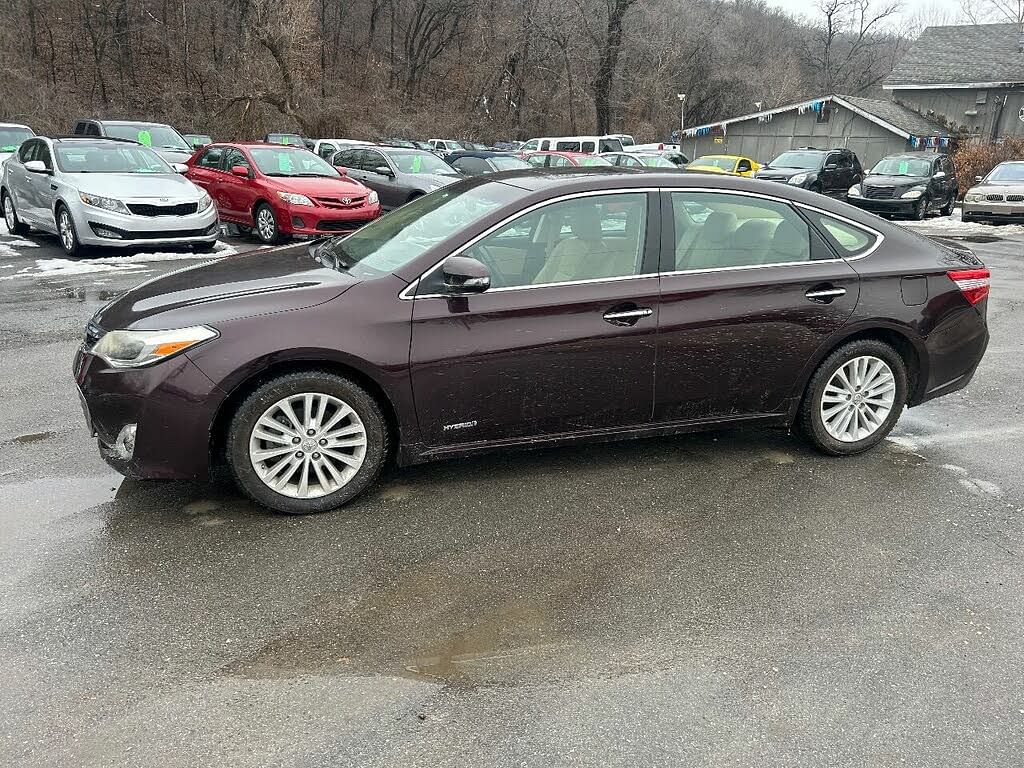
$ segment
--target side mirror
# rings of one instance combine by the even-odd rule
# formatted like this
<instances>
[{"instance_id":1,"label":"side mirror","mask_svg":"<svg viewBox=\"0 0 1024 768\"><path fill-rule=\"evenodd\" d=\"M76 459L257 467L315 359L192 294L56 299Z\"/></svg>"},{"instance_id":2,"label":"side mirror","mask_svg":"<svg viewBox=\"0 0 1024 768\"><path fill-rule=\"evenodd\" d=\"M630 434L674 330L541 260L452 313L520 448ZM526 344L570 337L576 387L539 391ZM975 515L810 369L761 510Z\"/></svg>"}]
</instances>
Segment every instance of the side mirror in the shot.
<instances>
[{"instance_id":1,"label":"side mirror","mask_svg":"<svg viewBox=\"0 0 1024 768\"><path fill-rule=\"evenodd\" d=\"M394 174L389 167L385 166L379 166L374 168L374 173L384 176L393 178Z\"/></svg>"},{"instance_id":2,"label":"side mirror","mask_svg":"<svg viewBox=\"0 0 1024 768\"><path fill-rule=\"evenodd\" d=\"M234 176L247 179L250 178L250 171L245 167L240 165L236 165L231 167L231 174Z\"/></svg>"},{"instance_id":3,"label":"side mirror","mask_svg":"<svg viewBox=\"0 0 1024 768\"><path fill-rule=\"evenodd\" d=\"M975 176L974 178L975 184L980 183L984 180L982 176Z\"/></svg>"},{"instance_id":4,"label":"side mirror","mask_svg":"<svg viewBox=\"0 0 1024 768\"><path fill-rule=\"evenodd\" d=\"M189 169L186 164L178 163L173 163L172 168L176 173L181 174L185 174Z\"/></svg>"},{"instance_id":5,"label":"side mirror","mask_svg":"<svg viewBox=\"0 0 1024 768\"><path fill-rule=\"evenodd\" d=\"M946 173L945 172L940 170L936 172L933 176L934 179L941 179L946 177Z\"/></svg>"},{"instance_id":6,"label":"side mirror","mask_svg":"<svg viewBox=\"0 0 1024 768\"><path fill-rule=\"evenodd\" d=\"M829 163L829 164L824 165L823 170L828 171L837 170L839 166L835 163Z\"/></svg>"},{"instance_id":7,"label":"side mirror","mask_svg":"<svg viewBox=\"0 0 1024 768\"><path fill-rule=\"evenodd\" d=\"M462 256L450 256L443 262L442 271L446 292L450 295L455 296L470 295L484 292L490 288L490 273L486 266L474 258Z\"/></svg>"},{"instance_id":8,"label":"side mirror","mask_svg":"<svg viewBox=\"0 0 1024 768\"><path fill-rule=\"evenodd\" d=\"M43 161L33 160L25 162L25 169L28 171L33 173L44 174L49 172Z\"/></svg>"}]
</instances>

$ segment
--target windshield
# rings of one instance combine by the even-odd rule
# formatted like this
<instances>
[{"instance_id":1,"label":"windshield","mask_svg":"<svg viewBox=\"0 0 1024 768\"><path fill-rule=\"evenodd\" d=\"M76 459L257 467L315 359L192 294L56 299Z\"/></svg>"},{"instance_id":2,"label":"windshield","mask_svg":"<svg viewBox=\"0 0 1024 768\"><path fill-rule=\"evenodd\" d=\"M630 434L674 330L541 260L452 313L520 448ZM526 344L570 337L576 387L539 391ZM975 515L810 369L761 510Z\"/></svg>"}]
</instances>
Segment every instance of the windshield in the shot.
<instances>
[{"instance_id":1,"label":"windshield","mask_svg":"<svg viewBox=\"0 0 1024 768\"><path fill-rule=\"evenodd\" d=\"M410 152L406 153L397 153L389 154L389 157L402 173L411 174L438 174L457 175L456 171L449 165L434 154L429 152Z\"/></svg>"},{"instance_id":2,"label":"windshield","mask_svg":"<svg viewBox=\"0 0 1024 768\"><path fill-rule=\"evenodd\" d=\"M769 165L779 168L816 169L821 167L824 156L824 154L819 152L795 152L784 152L772 161Z\"/></svg>"},{"instance_id":3,"label":"windshield","mask_svg":"<svg viewBox=\"0 0 1024 768\"><path fill-rule=\"evenodd\" d=\"M717 156L704 156L697 159L690 163L690 167L706 167L715 168L726 171L733 171L736 164L736 159Z\"/></svg>"},{"instance_id":4,"label":"windshield","mask_svg":"<svg viewBox=\"0 0 1024 768\"><path fill-rule=\"evenodd\" d=\"M513 170L525 168L531 168L530 164L517 157L505 156L492 156L491 161L497 170Z\"/></svg>"},{"instance_id":5,"label":"windshield","mask_svg":"<svg viewBox=\"0 0 1024 768\"><path fill-rule=\"evenodd\" d=\"M1024 181L1024 163L1008 163L999 165L991 171L985 181Z\"/></svg>"},{"instance_id":6,"label":"windshield","mask_svg":"<svg viewBox=\"0 0 1024 768\"><path fill-rule=\"evenodd\" d=\"M870 173L879 175L923 177L931 174L932 162L926 159L898 158L885 158L880 161L871 169Z\"/></svg>"},{"instance_id":7,"label":"windshield","mask_svg":"<svg viewBox=\"0 0 1024 768\"><path fill-rule=\"evenodd\" d=\"M267 176L280 177L336 177L340 175L335 168L317 155L304 149L281 147L252 147L250 153L259 170Z\"/></svg>"},{"instance_id":8,"label":"windshield","mask_svg":"<svg viewBox=\"0 0 1024 768\"><path fill-rule=\"evenodd\" d=\"M21 143L34 135L31 131L25 128L5 127L0 127L0 152L7 153L11 153L16 152Z\"/></svg>"},{"instance_id":9,"label":"windshield","mask_svg":"<svg viewBox=\"0 0 1024 768\"><path fill-rule=\"evenodd\" d=\"M173 174L173 170L161 157L151 150L142 146L111 143L97 144L59 143L54 142L54 152L58 168L65 173L107 173L130 174Z\"/></svg>"},{"instance_id":10,"label":"windshield","mask_svg":"<svg viewBox=\"0 0 1024 768\"><path fill-rule=\"evenodd\" d=\"M605 158L596 156L590 156L586 157L582 157L577 160L579 166L583 167L606 166L610 166L613 164Z\"/></svg>"},{"instance_id":11,"label":"windshield","mask_svg":"<svg viewBox=\"0 0 1024 768\"><path fill-rule=\"evenodd\" d=\"M104 129L107 136L135 141L145 146L163 149L176 149L191 153L191 148L187 143L174 129L166 125L148 124L105 124Z\"/></svg>"},{"instance_id":12,"label":"windshield","mask_svg":"<svg viewBox=\"0 0 1024 768\"><path fill-rule=\"evenodd\" d=\"M676 165L667 159L661 156L641 156L640 159L644 166L655 168L667 168L676 169Z\"/></svg>"},{"instance_id":13,"label":"windshield","mask_svg":"<svg viewBox=\"0 0 1024 768\"><path fill-rule=\"evenodd\" d=\"M348 237L331 240L321 247L314 246L313 254L325 264L360 277L373 277L397 270L418 258L431 248L464 228L473 224L495 210L529 194L526 190L504 184L485 183L471 186L461 184L439 190L408 203L363 227Z\"/></svg>"}]
</instances>

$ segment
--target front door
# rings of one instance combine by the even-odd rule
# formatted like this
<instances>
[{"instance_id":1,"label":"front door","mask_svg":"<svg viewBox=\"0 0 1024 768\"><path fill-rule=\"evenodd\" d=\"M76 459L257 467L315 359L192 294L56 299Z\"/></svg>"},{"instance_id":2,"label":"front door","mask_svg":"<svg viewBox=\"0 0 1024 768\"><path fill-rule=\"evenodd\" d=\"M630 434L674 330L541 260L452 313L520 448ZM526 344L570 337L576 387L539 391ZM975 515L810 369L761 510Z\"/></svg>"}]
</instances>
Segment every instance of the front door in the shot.
<instances>
[{"instance_id":1,"label":"front door","mask_svg":"<svg viewBox=\"0 0 1024 768\"><path fill-rule=\"evenodd\" d=\"M596 432L649 423L653 401L659 283L656 267L659 238L657 194L636 191L569 198L527 211L460 253L477 259L489 269L492 287L484 293L462 298L446 298L439 268L421 279L414 302L411 353L411 375L421 433L427 445L438 446L588 431Z\"/></svg>"},{"instance_id":2,"label":"front door","mask_svg":"<svg viewBox=\"0 0 1024 768\"><path fill-rule=\"evenodd\" d=\"M858 301L860 279L852 267L837 255L799 213L786 203L754 196L712 192L665 192L665 219L674 227L675 261L663 264L655 420L668 422L724 418L783 412L805 365L824 341L846 323Z\"/></svg>"},{"instance_id":3,"label":"front door","mask_svg":"<svg viewBox=\"0 0 1024 768\"><path fill-rule=\"evenodd\" d=\"M252 179L253 171L253 164L239 148L228 148L225 152L223 167L224 171L219 176L216 182L217 195L223 202L225 217L248 225L252 223L253 210L258 196ZM249 173L250 177L235 176L232 170L235 166L245 168Z\"/></svg>"}]
</instances>

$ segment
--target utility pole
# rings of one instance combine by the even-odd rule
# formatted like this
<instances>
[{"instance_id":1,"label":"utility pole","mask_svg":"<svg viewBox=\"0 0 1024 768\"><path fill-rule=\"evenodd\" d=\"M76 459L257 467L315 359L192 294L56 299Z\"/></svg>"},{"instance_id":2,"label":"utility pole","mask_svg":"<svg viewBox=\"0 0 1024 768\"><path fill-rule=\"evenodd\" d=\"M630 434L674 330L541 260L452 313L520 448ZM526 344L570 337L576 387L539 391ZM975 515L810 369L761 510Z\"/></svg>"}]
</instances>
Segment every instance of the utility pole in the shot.
<instances>
[{"instance_id":1,"label":"utility pole","mask_svg":"<svg viewBox=\"0 0 1024 768\"><path fill-rule=\"evenodd\" d=\"M682 147L685 127L685 113L686 93L678 93L677 95L681 105L680 118L679 146Z\"/></svg>"}]
</instances>

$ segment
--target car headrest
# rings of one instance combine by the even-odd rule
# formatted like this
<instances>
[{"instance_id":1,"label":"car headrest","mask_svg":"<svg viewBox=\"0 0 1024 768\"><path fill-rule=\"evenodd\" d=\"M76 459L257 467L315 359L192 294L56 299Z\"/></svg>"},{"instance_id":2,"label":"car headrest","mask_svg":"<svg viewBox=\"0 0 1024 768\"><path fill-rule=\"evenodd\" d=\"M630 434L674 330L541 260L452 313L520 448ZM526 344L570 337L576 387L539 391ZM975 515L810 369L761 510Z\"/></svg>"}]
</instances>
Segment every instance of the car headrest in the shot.
<instances>
[{"instance_id":1,"label":"car headrest","mask_svg":"<svg viewBox=\"0 0 1024 768\"><path fill-rule=\"evenodd\" d=\"M702 233L702 238L718 242L728 239L735 232L737 225L737 220L735 214L729 212L715 211L708 216L703 226Z\"/></svg>"},{"instance_id":2,"label":"car headrest","mask_svg":"<svg viewBox=\"0 0 1024 768\"><path fill-rule=\"evenodd\" d=\"M752 219L745 222L738 227L733 236L733 246L738 250L753 252L765 249L771 244L773 233L773 223L762 219Z\"/></svg>"},{"instance_id":3,"label":"car headrest","mask_svg":"<svg viewBox=\"0 0 1024 768\"><path fill-rule=\"evenodd\" d=\"M783 220L776 229L772 241L772 252L782 261L792 261L807 260L809 256L809 240L805 224L802 229L789 222Z\"/></svg>"},{"instance_id":4,"label":"car headrest","mask_svg":"<svg viewBox=\"0 0 1024 768\"><path fill-rule=\"evenodd\" d=\"M585 203L570 215L570 225L573 235L578 239L592 242L601 240L602 236L600 215L595 207L589 203Z\"/></svg>"}]
</instances>

